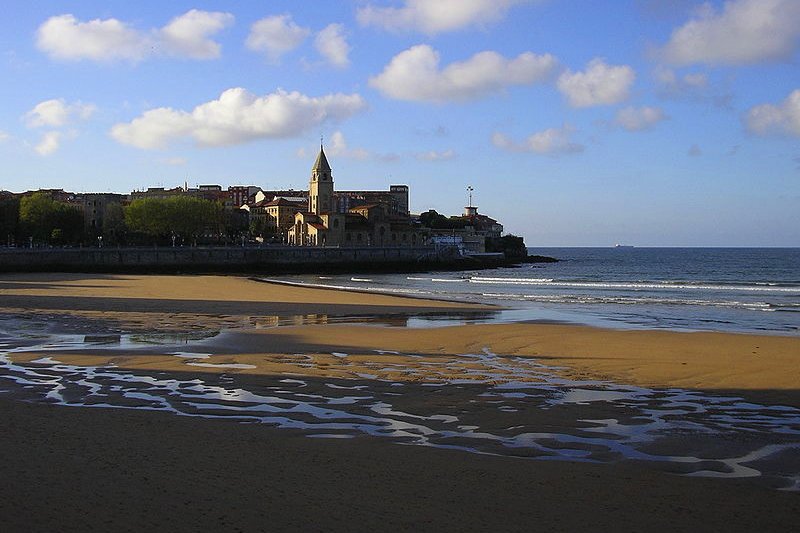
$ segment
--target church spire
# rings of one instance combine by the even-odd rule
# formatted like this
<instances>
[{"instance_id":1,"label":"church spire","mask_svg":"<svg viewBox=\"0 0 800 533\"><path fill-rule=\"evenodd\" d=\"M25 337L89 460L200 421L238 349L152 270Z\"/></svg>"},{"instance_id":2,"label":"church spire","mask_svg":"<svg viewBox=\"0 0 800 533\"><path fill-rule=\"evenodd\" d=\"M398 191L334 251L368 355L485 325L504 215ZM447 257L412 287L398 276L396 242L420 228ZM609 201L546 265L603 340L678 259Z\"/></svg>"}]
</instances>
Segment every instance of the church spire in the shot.
<instances>
[{"instance_id":1,"label":"church spire","mask_svg":"<svg viewBox=\"0 0 800 533\"><path fill-rule=\"evenodd\" d=\"M330 173L331 172L331 168L328 162L321 143L320 150L313 167L312 166L312 171L318 171Z\"/></svg>"}]
</instances>

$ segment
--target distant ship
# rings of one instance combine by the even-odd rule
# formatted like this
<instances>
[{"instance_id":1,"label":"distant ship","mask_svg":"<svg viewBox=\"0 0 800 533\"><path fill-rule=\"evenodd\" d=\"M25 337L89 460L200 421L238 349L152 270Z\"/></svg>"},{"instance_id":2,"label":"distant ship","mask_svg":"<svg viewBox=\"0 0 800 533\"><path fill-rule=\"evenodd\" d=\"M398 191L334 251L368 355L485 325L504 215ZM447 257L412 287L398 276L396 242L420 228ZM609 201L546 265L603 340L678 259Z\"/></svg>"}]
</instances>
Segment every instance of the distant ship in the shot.
<instances>
[{"instance_id":1,"label":"distant ship","mask_svg":"<svg viewBox=\"0 0 800 533\"><path fill-rule=\"evenodd\" d=\"M617 244L614 245L614 248L620 248L624 249L633 248L635 247L631 245L625 245L617 243Z\"/></svg>"}]
</instances>

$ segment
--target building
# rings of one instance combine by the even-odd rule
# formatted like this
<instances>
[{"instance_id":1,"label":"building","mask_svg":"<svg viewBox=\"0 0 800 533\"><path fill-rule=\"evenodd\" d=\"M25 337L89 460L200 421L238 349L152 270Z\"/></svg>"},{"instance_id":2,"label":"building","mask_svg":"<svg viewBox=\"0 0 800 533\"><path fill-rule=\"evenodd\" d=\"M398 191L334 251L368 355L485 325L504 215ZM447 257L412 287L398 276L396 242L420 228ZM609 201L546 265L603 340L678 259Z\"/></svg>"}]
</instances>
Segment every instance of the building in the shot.
<instances>
[{"instance_id":1,"label":"building","mask_svg":"<svg viewBox=\"0 0 800 533\"><path fill-rule=\"evenodd\" d=\"M287 243L299 246L411 246L427 244L427 232L419 224L415 224L408 215L408 186L399 186L393 191L361 191L335 192L333 174L322 146L311 171L307 207L295 213L293 225L287 232ZM368 198L378 201L366 203Z\"/></svg>"},{"instance_id":2,"label":"building","mask_svg":"<svg viewBox=\"0 0 800 533\"><path fill-rule=\"evenodd\" d=\"M350 208L365 205L380 203L387 206L391 214L409 216L409 187L406 185L390 185L389 191L335 191L334 195L336 211L346 213Z\"/></svg>"},{"instance_id":3,"label":"building","mask_svg":"<svg viewBox=\"0 0 800 533\"><path fill-rule=\"evenodd\" d=\"M118 223L123 220L122 207L125 200L125 195L110 193L83 193L76 196L77 203L81 208L84 219L84 229L87 234L93 236L98 236L103 234L107 228L106 220L116 218L113 222Z\"/></svg>"},{"instance_id":4,"label":"building","mask_svg":"<svg viewBox=\"0 0 800 533\"><path fill-rule=\"evenodd\" d=\"M482 254L486 252L486 242L501 238L503 226L496 220L486 215L480 214L477 206L470 205L465 207L463 215L459 216L452 216L446 219L432 210L422 216L428 215L428 220L437 216L445 221L441 226L431 223L431 242L442 245L449 244L458 246L462 253L471 254Z\"/></svg>"}]
</instances>

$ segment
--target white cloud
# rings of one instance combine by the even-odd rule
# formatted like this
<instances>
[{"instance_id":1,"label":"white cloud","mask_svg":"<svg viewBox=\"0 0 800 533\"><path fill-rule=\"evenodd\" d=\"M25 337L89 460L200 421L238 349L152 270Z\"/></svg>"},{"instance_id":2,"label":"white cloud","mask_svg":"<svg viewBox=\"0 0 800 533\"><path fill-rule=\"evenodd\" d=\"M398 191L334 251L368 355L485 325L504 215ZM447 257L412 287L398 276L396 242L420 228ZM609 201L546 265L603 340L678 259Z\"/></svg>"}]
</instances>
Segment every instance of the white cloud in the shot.
<instances>
[{"instance_id":1,"label":"white cloud","mask_svg":"<svg viewBox=\"0 0 800 533\"><path fill-rule=\"evenodd\" d=\"M350 63L349 58L350 46L347 41L343 24L330 24L318 33L315 39L315 47L331 64L339 68L347 67Z\"/></svg>"},{"instance_id":2,"label":"white cloud","mask_svg":"<svg viewBox=\"0 0 800 533\"><path fill-rule=\"evenodd\" d=\"M588 65L585 71L581 72L566 71L560 75L557 81L558 88L567 98L572 107L585 107L615 104L627 99L630 87L635 79L635 72L630 66L624 65L615 66L606 64L601 58L595 58Z\"/></svg>"},{"instance_id":3,"label":"white cloud","mask_svg":"<svg viewBox=\"0 0 800 533\"><path fill-rule=\"evenodd\" d=\"M800 89L795 89L781 104L764 104L753 107L748 112L745 118L745 123L749 132L759 135L782 134L800 136Z\"/></svg>"},{"instance_id":4,"label":"white cloud","mask_svg":"<svg viewBox=\"0 0 800 533\"><path fill-rule=\"evenodd\" d=\"M401 100L439 102L472 100L512 85L526 85L546 80L553 72L557 65L556 59L548 54L538 56L530 52L526 52L513 59L508 59L493 51L481 52L462 62L455 62L439 70L439 55L430 45L417 45L396 55L379 75L370 78L369 84L388 97Z\"/></svg>"},{"instance_id":5,"label":"white cloud","mask_svg":"<svg viewBox=\"0 0 800 533\"><path fill-rule=\"evenodd\" d=\"M660 122L668 118L661 109L647 106L636 108L631 106L619 110L616 115L615 123L621 127L629 131L640 131L650 129Z\"/></svg>"},{"instance_id":6,"label":"white cloud","mask_svg":"<svg viewBox=\"0 0 800 533\"><path fill-rule=\"evenodd\" d=\"M193 9L188 12L175 18L167 25L161 29L159 33L162 43L170 54L195 59L214 59L220 56L220 44L208 38L234 23L234 18L232 14L220 12L209 12Z\"/></svg>"},{"instance_id":7,"label":"white cloud","mask_svg":"<svg viewBox=\"0 0 800 533\"><path fill-rule=\"evenodd\" d=\"M86 22L80 22L71 14L50 17L37 29L37 47L54 59L69 60L87 59L97 61L129 60L136 61L141 60L153 44L149 37L131 28L125 23L113 18L105 20L96 19Z\"/></svg>"},{"instance_id":8,"label":"white cloud","mask_svg":"<svg viewBox=\"0 0 800 533\"><path fill-rule=\"evenodd\" d=\"M50 99L39 103L31 110L25 114L24 119L28 127L41 127L45 126L54 127L61 127L68 123L73 116L83 120L87 119L96 111L96 107L92 104L85 104L79 101L68 105L63 99Z\"/></svg>"},{"instance_id":9,"label":"white cloud","mask_svg":"<svg viewBox=\"0 0 800 533\"><path fill-rule=\"evenodd\" d=\"M450 149L443 151L434 151L434 150L417 154L416 153L416 158L420 160L429 161L433 162L436 161L443 161L453 159L456 155L455 150Z\"/></svg>"},{"instance_id":10,"label":"white cloud","mask_svg":"<svg viewBox=\"0 0 800 533\"><path fill-rule=\"evenodd\" d=\"M7 133L1 130L0 131L0 143L2 143L10 139L10 135Z\"/></svg>"},{"instance_id":11,"label":"white cloud","mask_svg":"<svg viewBox=\"0 0 800 533\"><path fill-rule=\"evenodd\" d=\"M286 53L298 47L310 33L310 29L298 26L292 19L290 14L266 17L253 23L245 44L249 49L266 53L270 61L277 61Z\"/></svg>"},{"instance_id":12,"label":"white cloud","mask_svg":"<svg viewBox=\"0 0 800 533\"><path fill-rule=\"evenodd\" d=\"M61 60L111 62L121 60L137 62L151 56L163 53L169 55L199 59L215 58L219 56L220 45L208 37L233 23L233 14L192 10L175 18L163 28L140 31L122 21L112 18L102 20L96 19L81 23L74 15L68 14L50 17L36 30L37 47L53 59Z\"/></svg>"},{"instance_id":13,"label":"white cloud","mask_svg":"<svg viewBox=\"0 0 800 533\"><path fill-rule=\"evenodd\" d=\"M708 76L704 73L687 73L681 76L671 69L660 67L654 71L654 77L660 94L672 97L697 95L702 93L708 86Z\"/></svg>"},{"instance_id":14,"label":"white cloud","mask_svg":"<svg viewBox=\"0 0 800 533\"><path fill-rule=\"evenodd\" d=\"M191 111L176 110L171 108L159 108L150 110L128 123L117 124L111 128L111 136L121 143L145 149L163 148L173 141L183 138L192 138L199 146L220 146L237 144L263 138L285 138L297 135L328 120L343 120L365 109L367 104L360 95L331 94L320 97L310 97L297 92L286 92L281 90L259 97L242 88L232 88L223 92L218 99L198 105Z\"/></svg>"},{"instance_id":15,"label":"white cloud","mask_svg":"<svg viewBox=\"0 0 800 533\"><path fill-rule=\"evenodd\" d=\"M376 7L370 4L357 10L357 19L361 25L377 27L392 31L419 31L429 34L458 30L471 26L484 26L502 19L511 7L527 0L405 0L403 7Z\"/></svg>"},{"instance_id":16,"label":"white cloud","mask_svg":"<svg viewBox=\"0 0 800 533\"><path fill-rule=\"evenodd\" d=\"M685 65L697 63L737 65L787 59L791 57L800 36L800 3L796 0L732 0L725 3L720 13L707 3L689 22L674 30L669 41L660 51L660 55L670 64Z\"/></svg>"},{"instance_id":17,"label":"white cloud","mask_svg":"<svg viewBox=\"0 0 800 533\"><path fill-rule=\"evenodd\" d=\"M59 149L62 135L61 132L55 131L51 131L44 134L39 144L34 148L37 153L43 156L51 155Z\"/></svg>"},{"instance_id":18,"label":"white cloud","mask_svg":"<svg viewBox=\"0 0 800 533\"><path fill-rule=\"evenodd\" d=\"M571 138L574 128L569 125L565 125L560 128L551 128L533 134L520 143L515 142L506 135L499 132L494 133L492 137L492 143L497 147L508 151L519 152L532 152L545 155L572 154L583 152L585 147L583 145L573 142Z\"/></svg>"},{"instance_id":19,"label":"white cloud","mask_svg":"<svg viewBox=\"0 0 800 533\"><path fill-rule=\"evenodd\" d=\"M366 149L362 148L349 148L345 139L341 131L336 131L331 136L329 140L327 151L330 156L350 158L362 160L367 159L370 155Z\"/></svg>"}]
</instances>

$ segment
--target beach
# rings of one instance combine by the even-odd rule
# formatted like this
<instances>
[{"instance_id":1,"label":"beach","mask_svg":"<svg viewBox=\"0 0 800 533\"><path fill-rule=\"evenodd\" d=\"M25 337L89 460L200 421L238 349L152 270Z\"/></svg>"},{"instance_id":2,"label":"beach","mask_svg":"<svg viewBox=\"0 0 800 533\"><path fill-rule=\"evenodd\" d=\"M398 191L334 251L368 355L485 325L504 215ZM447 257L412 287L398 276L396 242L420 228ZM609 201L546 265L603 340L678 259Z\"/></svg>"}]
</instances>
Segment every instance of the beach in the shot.
<instances>
[{"instance_id":1,"label":"beach","mask_svg":"<svg viewBox=\"0 0 800 533\"><path fill-rule=\"evenodd\" d=\"M774 335L608 329L553 323L492 323L493 306L272 284L233 276L114 276L67 274L0 275L0 341L5 358L0 407L7 422L3 446L13 484L0 506L14 528L79 530L127 523L131 529L190 530L212 526L227 530L354 529L555 529L788 530L800 509L797 490L800 422L800 338Z\"/></svg>"}]
</instances>

